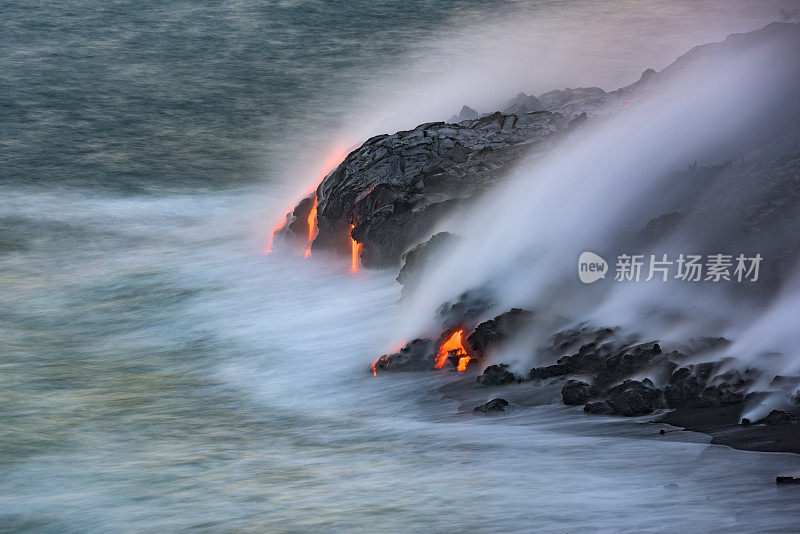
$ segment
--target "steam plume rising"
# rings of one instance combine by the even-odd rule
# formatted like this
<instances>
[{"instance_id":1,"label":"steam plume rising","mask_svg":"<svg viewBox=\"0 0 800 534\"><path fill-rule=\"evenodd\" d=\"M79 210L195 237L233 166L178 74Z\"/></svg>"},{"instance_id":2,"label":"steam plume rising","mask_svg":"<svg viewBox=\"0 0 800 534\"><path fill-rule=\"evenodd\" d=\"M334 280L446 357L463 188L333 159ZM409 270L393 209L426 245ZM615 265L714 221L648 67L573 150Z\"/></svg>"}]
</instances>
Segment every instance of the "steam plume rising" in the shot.
<instances>
[{"instance_id":1,"label":"steam plume rising","mask_svg":"<svg viewBox=\"0 0 800 534\"><path fill-rule=\"evenodd\" d=\"M574 274L577 258L583 250L593 250L610 260L637 246L635 236L647 221L664 213L675 203L700 209L699 201L712 202L726 193L734 209L756 199L749 177L740 178L737 191L717 191L713 182L699 192L696 184L675 178L693 164L712 165L740 159L749 147L760 147L795 131L799 115L796 94L800 87L797 61L784 41L766 39L757 46L740 49L673 70L664 86L650 91L622 113L598 121L564 141L555 152L541 159L525 162L504 187L467 214L443 224L442 228L465 236L424 278L411 300L400 335L410 338L427 329L436 306L472 288L491 290L500 310L516 306L549 310L578 321L587 319L630 328L659 338L665 335L735 335L751 324L760 324L754 311L768 308L769 291L752 298L737 288L732 291L711 283L689 286L676 282L627 285L608 282L584 287ZM718 247L752 246L741 234L742 212L719 210L713 215L657 244L657 252L719 252ZM782 246L798 244L779 240L759 242L762 255L777 254ZM800 337L786 334L781 349L791 351ZM753 358L760 353L759 343L751 343L741 358ZM749 334L748 339L764 339L766 330Z\"/></svg>"}]
</instances>

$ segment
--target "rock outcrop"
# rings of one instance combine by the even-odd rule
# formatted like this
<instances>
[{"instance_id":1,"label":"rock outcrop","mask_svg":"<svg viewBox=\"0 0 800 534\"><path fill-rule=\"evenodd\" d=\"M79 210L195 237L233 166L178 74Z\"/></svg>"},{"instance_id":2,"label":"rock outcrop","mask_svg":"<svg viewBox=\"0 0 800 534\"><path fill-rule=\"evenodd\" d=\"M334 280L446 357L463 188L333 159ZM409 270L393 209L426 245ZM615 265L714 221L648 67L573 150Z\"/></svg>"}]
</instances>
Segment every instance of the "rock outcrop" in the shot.
<instances>
[{"instance_id":1,"label":"rock outcrop","mask_svg":"<svg viewBox=\"0 0 800 534\"><path fill-rule=\"evenodd\" d=\"M537 149L543 150L553 134L566 126L561 115L545 112L512 115L497 113L455 124L437 123L422 124L412 130L374 137L349 154L345 160L323 180L317 190L318 205L317 220L319 233L312 247L350 251L350 237L363 244L361 260L364 267L385 267L398 264L404 251L429 235L435 223L441 216L496 184L521 157Z\"/></svg>"},{"instance_id":2,"label":"rock outcrop","mask_svg":"<svg viewBox=\"0 0 800 534\"><path fill-rule=\"evenodd\" d=\"M508 364L495 364L489 366L484 370L483 374L477 377L476 382L485 386L492 386L508 384L522 382L523 378L508 370Z\"/></svg>"},{"instance_id":3,"label":"rock outcrop","mask_svg":"<svg viewBox=\"0 0 800 534\"><path fill-rule=\"evenodd\" d=\"M474 412L483 414L503 412L505 411L505 408L509 406L509 402L504 399L500 398L496 398L491 400L480 406L474 408Z\"/></svg>"},{"instance_id":4,"label":"rock outcrop","mask_svg":"<svg viewBox=\"0 0 800 534\"><path fill-rule=\"evenodd\" d=\"M521 330L527 324L531 321L533 315L531 312L517 308L512 308L511 310L478 325L475 329L467 338L467 343L472 351L482 355L489 347L500 344Z\"/></svg>"},{"instance_id":5,"label":"rock outcrop","mask_svg":"<svg viewBox=\"0 0 800 534\"><path fill-rule=\"evenodd\" d=\"M434 369L435 363L436 349L431 339L416 339L402 347L397 353L382 355L372 366L372 372L385 371L400 372L429 371Z\"/></svg>"}]
</instances>

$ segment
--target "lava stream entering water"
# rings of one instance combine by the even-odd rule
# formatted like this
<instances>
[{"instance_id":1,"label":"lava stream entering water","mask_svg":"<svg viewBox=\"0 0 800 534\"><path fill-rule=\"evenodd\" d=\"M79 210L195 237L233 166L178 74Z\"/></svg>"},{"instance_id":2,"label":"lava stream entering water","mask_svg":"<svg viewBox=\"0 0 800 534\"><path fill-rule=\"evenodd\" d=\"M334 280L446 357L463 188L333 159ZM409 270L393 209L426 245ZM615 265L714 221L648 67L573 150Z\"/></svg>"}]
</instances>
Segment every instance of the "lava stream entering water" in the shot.
<instances>
[{"instance_id":1,"label":"lava stream entering water","mask_svg":"<svg viewBox=\"0 0 800 534\"><path fill-rule=\"evenodd\" d=\"M308 244L304 254L304 258L308 258L311 254L311 246L318 233L317 224L317 213L318 199L316 195L314 197L313 205L308 217Z\"/></svg>"},{"instance_id":2,"label":"lava stream entering water","mask_svg":"<svg viewBox=\"0 0 800 534\"><path fill-rule=\"evenodd\" d=\"M357 272L359 268L359 260L360 252L362 245L352 238L351 234L351 263L350 272ZM350 228L352 233L355 224L351 224Z\"/></svg>"},{"instance_id":3,"label":"lava stream entering water","mask_svg":"<svg viewBox=\"0 0 800 534\"><path fill-rule=\"evenodd\" d=\"M273 229L270 235L269 241L264 252L265 255L269 255L273 249L273 245L276 234L283 229L286 225L286 219L284 221Z\"/></svg>"},{"instance_id":4,"label":"lava stream entering water","mask_svg":"<svg viewBox=\"0 0 800 534\"><path fill-rule=\"evenodd\" d=\"M464 332L463 328L453 333L450 338L441 345L438 352L435 368L440 368L444 366L451 352L455 352L454 356L459 356L457 367L457 371L461 372L466 370L467 365L471 359L467 354L462 342Z\"/></svg>"}]
</instances>

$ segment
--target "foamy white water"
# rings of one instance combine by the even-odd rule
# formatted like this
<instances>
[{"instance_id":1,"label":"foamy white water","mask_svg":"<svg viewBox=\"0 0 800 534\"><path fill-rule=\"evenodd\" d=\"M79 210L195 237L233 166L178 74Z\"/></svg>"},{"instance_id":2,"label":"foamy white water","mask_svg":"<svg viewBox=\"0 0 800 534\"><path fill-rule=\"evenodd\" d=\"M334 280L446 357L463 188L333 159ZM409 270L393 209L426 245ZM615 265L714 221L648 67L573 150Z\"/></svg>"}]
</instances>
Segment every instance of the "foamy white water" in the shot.
<instances>
[{"instance_id":1,"label":"foamy white water","mask_svg":"<svg viewBox=\"0 0 800 534\"><path fill-rule=\"evenodd\" d=\"M395 304L400 291L392 272L348 273L347 260L263 253L266 236L294 199L317 184L328 159L370 135L448 117L466 103L485 111L520 90L538 92L568 85L602 85L606 90L633 81L647 67L661 68L691 46L762 26L795 9L795 1L680 1L657 7L648 2L367 2L329 3L304 0L274 3L174 4L144 0L134 4L8 3L1 21L0 156L0 378L0 532L252 531L483 532L682 531L787 532L800 516L796 487L776 488L775 475L800 475L800 460L794 455L753 453L706 445L704 436L670 433L665 438L644 421L592 418L559 404L513 411L500 418L480 418L436 389L460 377L435 374L371 377L371 360L391 347L407 317Z\"/></svg>"},{"instance_id":2,"label":"foamy white water","mask_svg":"<svg viewBox=\"0 0 800 534\"><path fill-rule=\"evenodd\" d=\"M0 478L5 528L58 532L160 529L262 530L477 531L671 531L683 529L690 516L693 530L784 531L799 513L795 493L774 486L774 476L800 472L800 461L793 455L751 453L658 437L653 426L586 417L577 410L556 405L517 411L504 418L480 418L437 394L434 388L455 378L450 375L371 376L367 367L394 324L398 286L387 273L347 273L346 265L261 254L248 228L257 227L247 195L138 199L59 197L60 210L39 215L49 229L38 246L47 248L47 256L26 255L40 270L6 256L3 322L17 324L18 337L5 339L8 355L2 376L4 451ZM23 204L4 196L3 209L10 214L27 212L31 197ZM74 248L68 236L77 228L97 238ZM56 199L45 195L36 200L42 208ZM49 312L31 317L31 305ZM101 266L119 265L112 273Z\"/></svg>"}]
</instances>

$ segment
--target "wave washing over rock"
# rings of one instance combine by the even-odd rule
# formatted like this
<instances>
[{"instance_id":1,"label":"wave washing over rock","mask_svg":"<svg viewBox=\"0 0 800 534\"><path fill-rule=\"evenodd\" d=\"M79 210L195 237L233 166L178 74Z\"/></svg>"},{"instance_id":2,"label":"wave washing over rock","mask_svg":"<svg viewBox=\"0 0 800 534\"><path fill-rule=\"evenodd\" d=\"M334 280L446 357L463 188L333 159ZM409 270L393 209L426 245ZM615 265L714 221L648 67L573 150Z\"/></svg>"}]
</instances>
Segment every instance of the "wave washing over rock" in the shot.
<instances>
[{"instance_id":1,"label":"wave washing over rock","mask_svg":"<svg viewBox=\"0 0 800 534\"><path fill-rule=\"evenodd\" d=\"M694 250L731 251L764 256L758 283L736 288L736 298L751 310L770 309L782 293L791 292L800 253L800 102L796 97L800 84L800 25L776 22L760 30L729 36L725 41L696 47L659 72L648 68L637 82L609 93L597 87L556 90L534 96L521 93L495 110L482 113L466 105L448 121L423 124L413 129L369 139L326 176L313 195L300 202L276 237L279 241L304 240L315 232L309 214L315 209L316 234L312 249L351 252L351 242L360 244L360 262L367 268L401 268L397 279L403 286L403 300L414 296L426 274L453 256L455 247L465 245L457 229L442 233L443 221L486 208L481 199L504 185L515 172L575 140L591 136L591 130L665 94L688 77L712 78L757 57L769 60L771 69L764 83L781 82L764 93L763 120L748 118L747 134L729 142L708 163L686 160L682 169L667 169L668 187L640 199L643 214L609 228L614 247L644 254L690 242ZM381 356L371 366L372 373L447 370L471 375L473 383L449 387L450 394L463 396L465 391L484 392L495 399L474 408L477 413L501 413L516 405L529 405L538 392L558 390L565 405L581 406L584 413L620 416L657 416L670 424L712 434L714 442L752 450L800 452L800 368L795 354L781 354L782 366L771 365L768 355L756 360L735 341L712 333L680 339L666 327L667 341L637 333L636 325L603 325L601 320L556 312L549 301L525 301L523 308L509 309L490 281L472 287L452 300L442 303L424 331L396 352ZM729 113L740 113L753 102L743 101ZM467 255L460 268L473 269ZM497 360L511 355L512 365ZM708 136L725 136L710 130Z\"/></svg>"}]
</instances>

